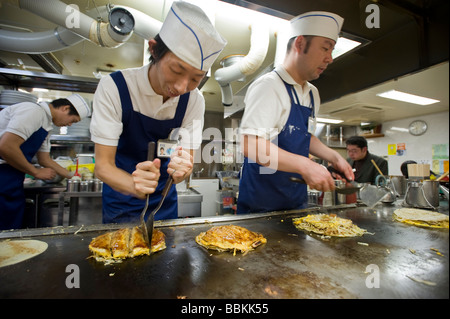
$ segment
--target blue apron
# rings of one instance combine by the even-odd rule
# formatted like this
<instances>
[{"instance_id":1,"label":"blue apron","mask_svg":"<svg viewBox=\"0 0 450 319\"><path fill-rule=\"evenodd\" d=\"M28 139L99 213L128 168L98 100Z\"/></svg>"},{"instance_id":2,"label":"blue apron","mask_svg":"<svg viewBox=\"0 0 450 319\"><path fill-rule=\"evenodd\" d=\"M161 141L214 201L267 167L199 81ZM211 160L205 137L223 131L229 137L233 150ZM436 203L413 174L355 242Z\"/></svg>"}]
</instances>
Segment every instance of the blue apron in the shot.
<instances>
[{"instance_id":1,"label":"blue apron","mask_svg":"<svg viewBox=\"0 0 450 319\"><path fill-rule=\"evenodd\" d=\"M6 163L4 164L0 164L0 230L13 229L21 229L25 210L25 196L23 184L24 182L25 174ZM48 131L41 127L41 128L33 133L20 147L26 159L30 162L41 146L48 134Z\"/></svg>"},{"instance_id":2,"label":"blue apron","mask_svg":"<svg viewBox=\"0 0 450 319\"><path fill-rule=\"evenodd\" d=\"M126 82L121 72L118 71L111 74L119 92L122 108L122 115L123 131L119 139L117 148L115 161L118 168L122 169L131 174L134 171L137 164L147 160L147 155L148 143L153 140L156 143L159 139L167 139L172 129L176 128L181 126L186 110L189 98L189 93L182 95L179 100L174 118L169 120L157 120L134 111L132 103ZM102 199L103 211L103 223L120 223L137 222L144 207L146 201L113 190L110 186L105 183L103 189ZM175 185L173 185L170 190L161 208L155 216L155 220L166 219L173 219L178 217L177 196ZM151 212L158 204L161 198L161 193L168 177L167 169L170 159L161 158L160 179L155 192L149 196L149 205L148 212Z\"/></svg>"},{"instance_id":3,"label":"blue apron","mask_svg":"<svg viewBox=\"0 0 450 319\"><path fill-rule=\"evenodd\" d=\"M307 201L307 186L304 184L294 183L289 180L291 176L300 178L302 175L275 170L264 167L245 157L240 182L237 209L237 214L254 213L259 213L272 211L298 209L306 207ZM300 105L294 87L283 80L291 102L291 110L285 125L277 137L272 142L278 145L278 147L287 151L293 153L307 157L309 154L309 150L311 135L308 131L308 119L312 112L314 116L314 102L312 92L310 90L310 96L312 108Z\"/></svg>"}]
</instances>

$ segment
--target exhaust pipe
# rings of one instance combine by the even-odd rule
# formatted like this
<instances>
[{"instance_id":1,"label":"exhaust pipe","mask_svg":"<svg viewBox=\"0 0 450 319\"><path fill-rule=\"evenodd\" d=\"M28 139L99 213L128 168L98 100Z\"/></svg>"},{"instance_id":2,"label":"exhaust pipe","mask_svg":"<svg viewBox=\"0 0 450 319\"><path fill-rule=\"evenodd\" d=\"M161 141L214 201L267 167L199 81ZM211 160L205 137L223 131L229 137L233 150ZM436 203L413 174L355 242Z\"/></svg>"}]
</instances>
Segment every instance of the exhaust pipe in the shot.
<instances>
[{"instance_id":1,"label":"exhaust pipe","mask_svg":"<svg viewBox=\"0 0 450 319\"><path fill-rule=\"evenodd\" d=\"M47 53L61 50L76 44L86 39L90 39L90 33L91 27L85 27L81 28L81 19L80 23L79 33L75 33L73 27L69 30L62 26L59 26L53 30L32 33L0 30L0 50L20 53L33 54ZM162 22L149 16L142 12L130 7L118 5L114 5L110 7L107 5L97 9L88 10L88 19L83 18L84 23L88 25L94 23L98 26L99 22L95 18L100 18L104 21L109 20L111 24L111 17L127 14L128 11L134 20L133 32L144 39L147 40L154 38L162 26ZM28 8L28 4L21 1L11 1L22 8ZM122 39L118 39L120 44L128 39L131 34L131 30L128 36ZM93 42L98 44L103 43L110 43L110 41L104 41L94 40ZM64 16L64 13L59 13L57 17ZM65 5L65 9L73 10ZM102 17L97 17L99 12ZM115 20L120 23L120 18ZM34 8L28 11L34 12ZM45 13L45 18L49 15ZM60 19L59 24L63 21ZM22 6L18 3L21 2Z\"/></svg>"},{"instance_id":2,"label":"exhaust pipe","mask_svg":"<svg viewBox=\"0 0 450 319\"><path fill-rule=\"evenodd\" d=\"M230 83L239 79L247 75L253 74L262 64L267 54L269 43L269 34L267 26L262 25L252 24L251 27L251 46L248 54L238 62L230 66L222 68L217 70L214 75L221 88L222 98L222 104L227 107L233 105L233 93Z\"/></svg>"},{"instance_id":3,"label":"exhaust pipe","mask_svg":"<svg viewBox=\"0 0 450 319\"><path fill-rule=\"evenodd\" d=\"M118 46L125 42L131 36L134 25L134 19L132 15L124 9L111 10L109 17L109 23L97 21L85 14L80 12L76 6L66 4L58 0L42 0L38 1L32 0L10 0L9 2L17 6L22 9L29 11L58 25L66 28L70 31L100 46L104 47L113 48Z\"/></svg>"},{"instance_id":4,"label":"exhaust pipe","mask_svg":"<svg viewBox=\"0 0 450 319\"><path fill-rule=\"evenodd\" d=\"M30 54L39 54L52 52L61 50L85 40L84 38L72 32L65 28L59 26L53 30L32 33L0 30L0 50L8 51L12 52Z\"/></svg>"}]
</instances>

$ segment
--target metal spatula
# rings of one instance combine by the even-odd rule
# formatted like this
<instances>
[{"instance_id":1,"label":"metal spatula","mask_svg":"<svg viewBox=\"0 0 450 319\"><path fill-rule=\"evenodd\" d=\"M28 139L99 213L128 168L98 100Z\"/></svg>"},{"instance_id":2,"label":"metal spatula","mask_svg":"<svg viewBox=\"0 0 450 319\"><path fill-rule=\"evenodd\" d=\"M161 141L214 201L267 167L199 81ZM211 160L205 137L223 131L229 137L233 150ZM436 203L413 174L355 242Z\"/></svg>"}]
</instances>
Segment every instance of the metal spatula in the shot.
<instances>
[{"instance_id":1,"label":"metal spatula","mask_svg":"<svg viewBox=\"0 0 450 319\"><path fill-rule=\"evenodd\" d=\"M148 207L149 199L149 195L147 194L146 198L146 202L143 211L141 212L140 219L140 226L139 226L143 234L144 238L149 245L150 247L151 242L149 241L147 229L145 221L145 217ZM155 153L155 146L156 148L155 142L149 142L148 147L147 160L149 161L153 161Z\"/></svg>"},{"instance_id":2,"label":"metal spatula","mask_svg":"<svg viewBox=\"0 0 450 319\"><path fill-rule=\"evenodd\" d=\"M335 191L338 193L343 194L352 194L356 192L360 189L360 187L356 187L352 186L353 187L335 187ZM291 175L290 180L293 182L299 183L306 184L305 180L301 179L302 178L292 177Z\"/></svg>"},{"instance_id":3,"label":"metal spatula","mask_svg":"<svg viewBox=\"0 0 450 319\"><path fill-rule=\"evenodd\" d=\"M153 228L154 221L154 217L155 215L161 207L164 201L164 200L168 193L172 185L173 181L173 180L172 176L169 176L166 183L161 195L162 196L158 205L150 214L147 220L146 224L146 228L147 232L144 234L146 234L148 239L149 247L151 250L151 242L154 226Z\"/></svg>"}]
</instances>

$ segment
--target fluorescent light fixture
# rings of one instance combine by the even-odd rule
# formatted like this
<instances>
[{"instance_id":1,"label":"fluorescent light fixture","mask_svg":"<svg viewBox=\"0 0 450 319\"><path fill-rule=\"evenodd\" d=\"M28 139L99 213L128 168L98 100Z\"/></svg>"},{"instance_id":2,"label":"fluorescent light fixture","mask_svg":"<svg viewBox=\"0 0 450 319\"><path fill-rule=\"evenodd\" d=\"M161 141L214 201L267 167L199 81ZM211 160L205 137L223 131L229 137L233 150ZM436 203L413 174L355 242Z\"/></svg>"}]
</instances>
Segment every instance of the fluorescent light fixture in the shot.
<instances>
[{"instance_id":1,"label":"fluorescent light fixture","mask_svg":"<svg viewBox=\"0 0 450 319\"><path fill-rule=\"evenodd\" d=\"M339 37L332 53L332 58L335 59L340 56L352 50L358 46L362 44L361 42L349 39L345 37Z\"/></svg>"},{"instance_id":2,"label":"fluorescent light fixture","mask_svg":"<svg viewBox=\"0 0 450 319\"><path fill-rule=\"evenodd\" d=\"M394 90L390 90L382 93L377 94L377 96L405 102L410 103L421 105L428 105L440 102L439 100L432 99L415 95L399 91Z\"/></svg>"},{"instance_id":3,"label":"fluorescent light fixture","mask_svg":"<svg viewBox=\"0 0 450 319\"><path fill-rule=\"evenodd\" d=\"M332 119L324 118L317 118L317 122L326 123L334 124L338 124L343 122L343 120Z\"/></svg>"},{"instance_id":4,"label":"fluorescent light fixture","mask_svg":"<svg viewBox=\"0 0 450 319\"><path fill-rule=\"evenodd\" d=\"M32 91L35 92L47 92L50 90L43 88L33 88Z\"/></svg>"},{"instance_id":5,"label":"fluorescent light fixture","mask_svg":"<svg viewBox=\"0 0 450 319\"><path fill-rule=\"evenodd\" d=\"M406 133L410 131L406 128L398 127L391 127L390 130L400 132L406 132Z\"/></svg>"}]
</instances>

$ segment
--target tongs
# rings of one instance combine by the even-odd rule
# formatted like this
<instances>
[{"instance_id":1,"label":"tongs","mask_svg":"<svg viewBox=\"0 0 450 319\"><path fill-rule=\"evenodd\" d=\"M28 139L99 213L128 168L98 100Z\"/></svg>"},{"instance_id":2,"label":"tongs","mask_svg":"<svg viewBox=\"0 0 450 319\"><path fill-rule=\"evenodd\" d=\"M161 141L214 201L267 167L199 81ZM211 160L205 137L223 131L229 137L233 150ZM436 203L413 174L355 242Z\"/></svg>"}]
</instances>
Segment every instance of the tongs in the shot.
<instances>
[{"instance_id":1,"label":"tongs","mask_svg":"<svg viewBox=\"0 0 450 319\"><path fill-rule=\"evenodd\" d=\"M149 200L149 194L146 195L146 200L144 208L140 216L140 226L139 226L143 234L144 238L147 243L149 243L149 248L151 244L149 240L147 229L145 221L145 216L148 208ZM148 147L147 160L149 161L153 161L155 153L155 142L149 142Z\"/></svg>"},{"instance_id":2,"label":"tongs","mask_svg":"<svg viewBox=\"0 0 450 319\"><path fill-rule=\"evenodd\" d=\"M154 221L154 217L161 207L173 183L173 179L172 176L169 176L162 192L161 195L162 196L158 205L150 214L147 220L146 225L146 230L148 230L144 233L149 244L149 248L151 249L151 241L153 233L154 227L153 228Z\"/></svg>"},{"instance_id":3,"label":"tongs","mask_svg":"<svg viewBox=\"0 0 450 319\"><path fill-rule=\"evenodd\" d=\"M335 191L338 193L343 194L352 194L358 191L361 187L355 185L352 181L348 181L344 174L333 168L333 167L330 166L326 169L331 173L329 174L334 173L339 175L344 179L349 182L352 183L352 186L344 187L335 187ZM290 179L293 182L299 183L306 184L305 180L304 179L291 176Z\"/></svg>"},{"instance_id":4,"label":"tongs","mask_svg":"<svg viewBox=\"0 0 450 319\"><path fill-rule=\"evenodd\" d=\"M158 205L150 214L146 223L145 220L145 216L148 208L149 196L147 193L146 199L146 203L140 217L140 227L143 233L145 241L148 243L150 251L151 249L151 241L153 233L154 216L158 211L161 207L173 183L173 179L172 176L169 176L162 192L161 195L162 196ZM150 142L148 146L148 155L147 160L151 161L154 159L155 149L155 142Z\"/></svg>"}]
</instances>

